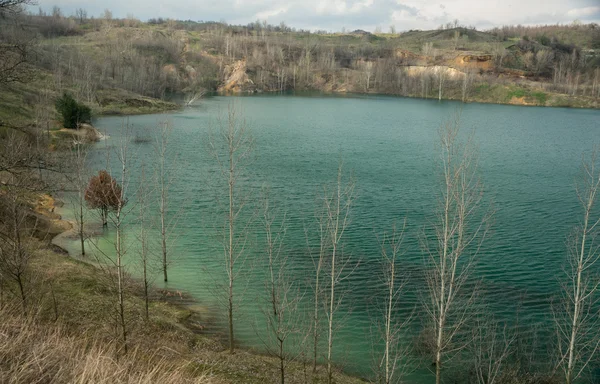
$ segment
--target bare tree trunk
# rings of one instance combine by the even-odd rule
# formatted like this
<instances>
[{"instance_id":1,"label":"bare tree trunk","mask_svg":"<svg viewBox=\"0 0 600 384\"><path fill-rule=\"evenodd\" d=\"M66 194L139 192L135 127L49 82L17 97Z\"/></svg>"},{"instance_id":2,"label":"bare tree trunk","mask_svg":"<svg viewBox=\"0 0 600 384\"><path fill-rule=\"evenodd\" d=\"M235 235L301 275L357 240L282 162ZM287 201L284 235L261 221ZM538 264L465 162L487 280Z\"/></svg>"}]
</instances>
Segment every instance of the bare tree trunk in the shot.
<instances>
[{"instance_id":1,"label":"bare tree trunk","mask_svg":"<svg viewBox=\"0 0 600 384\"><path fill-rule=\"evenodd\" d=\"M163 278L164 282L168 282L168 278L167 257L167 251L166 236L165 221L162 200L161 201L161 238L162 256L162 260Z\"/></svg>"},{"instance_id":2,"label":"bare tree trunk","mask_svg":"<svg viewBox=\"0 0 600 384\"><path fill-rule=\"evenodd\" d=\"M235 180L234 147L234 139L232 129L232 122L228 122L230 128L228 138L229 155L228 159L229 169L228 175L229 209L228 213L229 237L228 271L229 279L228 304L229 340L230 353L234 353L234 337L233 314L233 297L234 293L233 289L234 285L234 241L235 231L234 224L235 220L234 205L234 192Z\"/></svg>"},{"instance_id":3,"label":"bare tree trunk","mask_svg":"<svg viewBox=\"0 0 600 384\"><path fill-rule=\"evenodd\" d=\"M14 255L16 256L15 265L17 266L14 273L15 279L18 285L21 298L22 307L24 316L27 316L27 299L23 280L23 276L25 272L21 265L26 258L23 247L21 236L22 225L19 219L20 217L19 207L16 196L13 196L13 224L15 248Z\"/></svg>"},{"instance_id":4,"label":"bare tree trunk","mask_svg":"<svg viewBox=\"0 0 600 384\"><path fill-rule=\"evenodd\" d=\"M291 336L300 334L301 328L298 323L299 319L298 312L298 304L301 299L300 293L291 280L291 277L287 269L287 255L283 249L286 230L286 222L285 213L281 219L273 212L269 202L268 189L264 189L264 207L263 216L266 238L266 252L268 267L267 289L268 305L263 308L269 334L265 346L268 353L276 357L279 361L280 384L285 383L287 365L303 353L304 341L296 340L294 347L286 350L287 341Z\"/></svg>"},{"instance_id":5,"label":"bare tree trunk","mask_svg":"<svg viewBox=\"0 0 600 384\"><path fill-rule=\"evenodd\" d=\"M319 220L319 227L320 243L319 256L315 266L314 304L313 322L312 326L313 330L313 374L315 374L317 369L318 354L319 332L320 325L319 322L319 308L321 292L320 282L321 272L323 266L325 255L327 239L326 219L323 212Z\"/></svg>"},{"instance_id":6,"label":"bare tree trunk","mask_svg":"<svg viewBox=\"0 0 600 384\"><path fill-rule=\"evenodd\" d=\"M398 306L405 280L397 281L399 272L397 263L401 255L401 249L405 225L399 233L395 227L390 235L384 234L380 244L383 264L383 283L387 287L382 309L383 319L378 318L374 321L380 332L379 336L384 346L382 355L377 354L373 360L379 362L374 371L379 382L389 384L402 382L402 370L405 366L401 365L401 360L408 360L408 347L400 345L400 333L402 329L410 321L410 317L403 322L398 320L395 312Z\"/></svg>"},{"instance_id":7,"label":"bare tree trunk","mask_svg":"<svg viewBox=\"0 0 600 384\"><path fill-rule=\"evenodd\" d=\"M600 347L600 311L595 307L600 280L592 274L600 255L598 247L595 241L599 233L600 219L592 217L600 188L600 172L597 168L598 156L598 149L595 149L588 163L583 161L583 176L581 182L577 187L577 192L583 211L583 221L573 232L569 241L567 278L563 286L565 299L563 312L554 315L558 333L558 342L560 357L557 368L563 369L566 384L571 384L581 376Z\"/></svg>"},{"instance_id":8,"label":"bare tree trunk","mask_svg":"<svg viewBox=\"0 0 600 384\"><path fill-rule=\"evenodd\" d=\"M119 204L116 214L116 226L115 224L116 232L116 251L117 259L116 261L118 285L117 287L118 291L118 298L119 316L122 340L124 351L127 354L127 334L125 316L124 289L124 283L123 262L122 258L123 256L122 233L122 220L121 216L122 210L122 204Z\"/></svg>"},{"instance_id":9,"label":"bare tree trunk","mask_svg":"<svg viewBox=\"0 0 600 384\"><path fill-rule=\"evenodd\" d=\"M78 232L79 230L80 238L81 252L82 256L85 256L85 241L83 233L84 232L83 217L83 207L80 207L79 212L79 220L80 222Z\"/></svg>"},{"instance_id":10,"label":"bare tree trunk","mask_svg":"<svg viewBox=\"0 0 600 384\"><path fill-rule=\"evenodd\" d=\"M2 280L10 280L16 285L15 290L10 290L21 303L23 314L27 317L30 298L30 287L32 279L31 259L35 252L35 243L30 241L30 237L37 232L37 220L31 218L29 211L23 200L29 196L23 193L39 190L40 185L33 172L39 161L39 153L34 144L23 136L13 131L8 131L0 142L0 168L8 171L2 182L2 188L0 210L0 274Z\"/></svg>"},{"instance_id":11,"label":"bare tree trunk","mask_svg":"<svg viewBox=\"0 0 600 384\"><path fill-rule=\"evenodd\" d=\"M442 94L443 86L445 78L445 74L443 71L443 69L439 68L438 72L439 82L439 87L438 91L439 91L438 99L440 102L442 98Z\"/></svg>"},{"instance_id":12,"label":"bare tree trunk","mask_svg":"<svg viewBox=\"0 0 600 384\"><path fill-rule=\"evenodd\" d=\"M354 184L352 180L345 186L342 185L342 162L340 161L338 170L336 190L332 196L325 195L325 207L327 222L327 228L330 270L329 301L327 315L328 326L327 361L327 379L329 384L333 383L333 362L334 324L334 314L340 303L336 290L337 284L348 276L342 276L348 260L339 260L342 256L340 253L342 244L341 241L345 231L349 224L349 215L354 196Z\"/></svg>"},{"instance_id":13,"label":"bare tree trunk","mask_svg":"<svg viewBox=\"0 0 600 384\"><path fill-rule=\"evenodd\" d=\"M428 274L428 286L430 293L431 303L426 305L433 324L435 337L434 344L434 359L436 384L441 383L444 358L456 334L465 324L469 317L469 310L473 303L475 291L462 292L463 285L468 277L468 273L486 233L491 213L483 215L481 219L475 216L481 204L483 188L477 173L477 159L470 139L463 143L458 139L459 129L459 114L455 118L445 123L440 130L443 189L442 193L438 223L435 228L435 243L430 248L425 241L430 260L431 269ZM452 345L452 351L456 352L464 349L467 345Z\"/></svg>"},{"instance_id":14,"label":"bare tree trunk","mask_svg":"<svg viewBox=\"0 0 600 384\"><path fill-rule=\"evenodd\" d=\"M470 85L472 81L473 74L471 70L470 69L465 72L462 85L462 101L463 103L467 101Z\"/></svg>"},{"instance_id":15,"label":"bare tree trunk","mask_svg":"<svg viewBox=\"0 0 600 384\"><path fill-rule=\"evenodd\" d=\"M118 202L115 212L114 223L116 234L115 244L116 256L115 265L117 272L118 319L121 332L122 345L124 353L128 353L127 335L126 311L125 304L125 275L123 258L125 253L124 245L123 232L124 206L126 202L126 196L129 179L129 169L130 163L129 142L131 134L129 122L125 122L122 127L122 136L120 144L117 150L117 156L120 166L120 173L121 189L113 192L118 196Z\"/></svg>"},{"instance_id":16,"label":"bare tree trunk","mask_svg":"<svg viewBox=\"0 0 600 384\"><path fill-rule=\"evenodd\" d=\"M503 382L504 367L515 351L514 345L517 339L516 333L509 333L506 323L500 330L498 323L491 317L484 315L483 319L472 329L472 342L470 348L472 352L474 360L474 371L477 384L495 384Z\"/></svg>"},{"instance_id":17,"label":"bare tree trunk","mask_svg":"<svg viewBox=\"0 0 600 384\"><path fill-rule=\"evenodd\" d=\"M285 365L284 342L283 340L279 340L279 344L280 368L280 383L283 384L285 383Z\"/></svg>"},{"instance_id":18,"label":"bare tree trunk","mask_svg":"<svg viewBox=\"0 0 600 384\"><path fill-rule=\"evenodd\" d=\"M224 248L225 264L228 282L226 290L229 339L229 352L233 355L235 346L234 329L234 290L236 278L245 261L246 256L244 246L247 234L246 230L238 231L237 226L246 203L238 194L237 182L244 169L244 163L247 162L253 147L253 140L247 128L245 120L239 116L237 111L233 104L229 104L226 121L220 118L220 142L212 141L210 144L225 179L227 183L228 197L226 219L225 238L223 244Z\"/></svg>"},{"instance_id":19,"label":"bare tree trunk","mask_svg":"<svg viewBox=\"0 0 600 384\"><path fill-rule=\"evenodd\" d=\"M158 157L157 172L159 192L160 235L161 237L162 263L162 269L164 282L168 282L168 235L175 229L170 227L168 216L169 189L171 181L167 171L167 156L169 149L169 140L172 130L172 126L168 123L164 122L159 124L158 132L155 144L155 151Z\"/></svg>"},{"instance_id":20,"label":"bare tree trunk","mask_svg":"<svg viewBox=\"0 0 600 384\"><path fill-rule=\"evenodd\" d=\"M140 230L139 234L140 252L140 261L142 269L142 279L144 294L144 312L146 321L149 321L149 290L150 284L148 271L149 255L148 243L147 212L148 196L147 181L145 175L144 165L142 165L138 193L139 215L139 224Z\"/></svg>"},{"instance_id":21,"label":"bare tree trunk","mask_svg":"<svg viewBox=\"0 0 600 384\"><path fill-rule=\"evenodd\" d=\"M78 236L80 241L81 251L81 255L85 256L85 212L85 200L86 178L85 174L87 153L83 147L82 149L82 144L76 143L75 146L75 150L73 162L75 166L75 180L77 192L76 211L75 215L76 219Z\"/></svg>"},{"instance_id":22,"label":"bare tree trunk","mask_svg":"<svg viewBox=\"0 0 600 384\"><path fill-rule=\"evenodd\" d=\"M103 227L107 227L108 225L108 208L106 207L102 207L101 210L101 218L103 226Z\"/></svg>"}]
</instances>

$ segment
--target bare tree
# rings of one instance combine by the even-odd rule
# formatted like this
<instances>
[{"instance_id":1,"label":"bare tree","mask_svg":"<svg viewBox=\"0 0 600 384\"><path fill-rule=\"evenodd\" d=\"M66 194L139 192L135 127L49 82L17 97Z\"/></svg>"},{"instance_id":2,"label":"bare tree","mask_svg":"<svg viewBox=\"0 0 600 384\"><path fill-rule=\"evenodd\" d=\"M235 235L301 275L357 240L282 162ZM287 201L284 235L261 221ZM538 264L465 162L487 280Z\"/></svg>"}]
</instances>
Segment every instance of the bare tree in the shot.
<instances>
[{"instance_id":1,"label":"bare tree","mask_svg":"<svg viewBox=\"0 0 600 384\"><path fill-rule=\"evenodd\" d=\"M79 24L84 24L87 19L87 12L86 10L82 8L78 8L75 12L75 16L78 21Z\"/></svg>"},{"instance_id":2,"label":"bare tree","mask_svg":"<svg viewBox=\"0 0 600 384\"><path fill-rule=\"evenodd\" d=\"M439 83L438 88L438 100L442 102L442 91L444 88L444 83L446 80L446 71L443 67L438 67L438 69L436 73Z\"/></svg>"},{"instance_id":3,"label":"bare tree","mask_svg":"<svg viewBox=\"0 0 600 384\"><path fill-rule=\"evenodd\" d=\"M600 347L600 313L597 304L600 281L595 267L600 255L598 240L600 233L600 217L593 217L598 213L594 210L600 188L600 171L598 165L598 148L596 148L588 160L583 159L583 174L577 188L577 193L582 210L582 221L573 231L568 240L567 264L565 270L565 279L563 283L563 293L562 308L555 311L555 320L557 331L559 359L556 367L563 372L566 384L571 384L583 375Z\"/></svg>"},{"instance_id":4,"label":"bare tree","mask_svg":"<svg viewBox=\"0 0 600 384\"><path fill-rule=\"evenodd\" d=\"M125 209L127 205L127 196L130 178L129 174L133 159L129 144L131 139L131 125L127 122L122 122L119 142L115 147L116 162L117 166L118 182L110 176L116 181L109 183L115 205L112 213L108 216L115 230L114 247L114 255L105 253L96 245L97 252L94 256L98 257L99 265L105 272L111 283L111 289L114 289L116 309L114 318L116 335L120 340L120 345L124 353L128 353L128 339L125 296L126 286L126 275L124 258L127 252L127 248L125 240L125 218L129 212Z\"/></svg>"},{"instance_id":5,"label":"bare tree","mask_svg":"<svg viewBox=\"0 0 600 384\"><path fill-rule=\"evenodd\" d=\"M18 14L21 10L20 6L30 3L29 1L17 0L0 0L0 20L2 20L2 28L0 28L0 86L17 82L26 82L31 80L31 70L26 64L30 58L36 38L35 34L24 26Z\"/></svg>"},{"instance_id":6,"label":"bare tree","mask_svg":"<svg viewBox=\"0 0 600 384\"><path fill-rule=\"evenodd\" d=\"M146 178L144 165L142 165L139 181L139 185L137 193L138 201L137 201L139 209L138 214L138 219L139 231L138 235L139 247L139 261L142 272L142 278L144 302L144 312L146 320L149 320L149 293L151 285L151 273L150 269L151 265L150 240L149 234L150 228L148 214L148 206L150 202L150 189L148 186L148 179Z\"/></svg>"},{"instance_id":7,"label":"bare tree","mask_svg":"<svg viewBox=\"0 0 600 384\"><path fill-rule=\"evenodd\" d=\"M427 42L422 46L421 51L425 57L433 57L434 50L433 43L431 42Z\"/></svg>"},{"instance_id":8,"label":"bare tree","mask_svg":"<svg viewBox=\"0 0 600 384\"><path fill-rule=\"evenodd\" d=\"M85 223L86 203L85 199L87 182L86 171L86 164L87 152L83 145L76 142L72 154L72 164L74 167L74 173L72 181L77 192L75 204L73 205L75 213L75 219L77 226L77 233L80 240L81 250L81 255L85 257Z\"/></svg>"},{"instance_id":9,"label":"bare tree","mask_svg":"<svg viewBox=\"0 0 600 384\"><path fill-rule=\"evenodd\" d=\"M19 191L12 186L2 198L0 202L0 272L2 280L9 280L14 282L17 287L15 294L21 302L23 313L27 316L27 311L29 295L29 284L31 280L31 262L35 249L32 241L30 237L35 233L37 225L37 221L28 216L27 209L19 197Z\"/></svg>"},{"instance_id":10,"label":"bare tree","mask_svg":"<svg viewBox=\"0 0 600 384\"><path fill-rule=\"evenodd\" d=\"M112 27L112 23L113 15L111 10L107 8L106 8L103 13L102 12L101 18L103 21L103 28L106 34L107 33L108 33Z\"/></svg>"},{"instance_id":11,"label":"bare tree","mask_svg":"<svg viewBox=\"0 0 600 384\"><path fill-rule=\"evenodd\" d=\"M505 59L507 52L502 43L499 42L492 45L491 50L493 58L494 65L496 69L500 69L502 67L504 59Z\"/></svg>"},{"instance_id":12,"label":"bare tree","mask_svg":"<svg viewBox=\"0 0 600 384\"><path fill-rule=\"evenodd\" d=\"M365 81L365 92L368 92L371 87L371 79L373 75L373 62L371 61L366 61L361 64L361 70L362 70Z\"/></svg>"},{"instance_id":13,"label":"bare tree","mask_svg":"<svg viewBox=\"0 0 600 384\"><path fill-rule=\"evenodd\" d=\"M171 164L172 156L169 155L172 150L170 143L170 138L173 128L172 124L165 122L161 122L158 127L155 142L155 152L157 156L157 160L155 173L157 178L157 184L159 196L159 211L162 260L162 268L164 281L168 282L169 249L172 241L171 236L175 231L178 215L170 212L169 201L169 193L173 179L173 164Z\"/></svg>"},{"instance_id":14,"label":"bare tree","mask_svg":"<svg viewBox=\"0 0 600 384\"><path fill-rule=\"evenodd\" d=\"M535 56L533 52L530 51L523 54L522 58L524 66L529 70L534 70L535 68Z\"/></svg>"},{"instance_id":15,"label":"bare tree","mask_svg":"<svg viewBox=\"0 0 600 384\"><path fill-rule=\"evenodd\" d=\"M247 256L246 248L247 232L249 221L244 222L242 215L245 211L247 200L240 195L240 187L238 183L244 172L253 148L253 139L249 131L245 120L233 104L229 104L226 118L220 117L219 122L219 128L218 137L212 137L210 144L211 148L221 169L221 173L227 185L227 197L228 197L223 238L224 263L227 277L227 311L229 338L229 350L233 355L235 346L234 331L235 283L245 263Z\"/></svg>"},{"instance_id":16,"label":"bare tree","mask_svg":"<svg viewBox=\"0 0 600 384\"><path fill-rule=\"evenodd\" d=\"M302 297L299 290L295 285L288 269L287 256L284 249L284 240L286 233L286 217L278 218L270 204L268 190L264 190L263 222L265 227L266 245L267 267L268 272L266 284L266 289L268 298L266 307L262 309L265 316L268 336L263 342L269 354L276 357L279 361L280 383L285 384L287 365L302 354L302 337L298 338L301 332L300 317L298 316L299 304ZM290 348L289 344L293 337L296 343Z\"/></svg>"},{"instance_id":17,"label":"bare tree","mask_svg":"<svg viewBox=\"0 0 600 384\"><path fill-rule=\"evenodd\" d=\"M454 50L456 50L458 46L458 44L461 34L460 35L460 30L455 30L453 34L453 38L452 38L454 46Z\"/></svg>"},{"instance_id":18,"label":"bare tree","mask_svg":"<svg viewBox=\"0 0 600 384\"><path fill-rule=\"evenodd\" d=\"M492 317L485 316L472 328L472 341L470 345L471 352L474 360L474 368L477 384L493 384L500 383L505 376L505 368L515 349L516 335L510 332L506 323L502 326Z\"/></svg>"},{"instance_id":19,"label":"bare tree","mask_svg":"<svg viewBox=\"0 0 600 384\"><path fill-rule=\"evenodd\" d=\"M313 376L316 372L318 359L319 343L321 328L320 310L321 298L323 292L322 283L322 273L325 266L325 261L327 245L327 241L326 216L323 210L316 216L318 224L319 248L318 256L314 257L311 248L307 229L306 231L307 244L314 266L314 278L312 295L314 310L311 323L312 343L312 360L313 366L312 370Z\"/></svg>"},{"instance_id":20,"label":"bare tree","mask_svg":"<svg viewBox=\"0 0 600 384\"><path fill-rule=\"evenodd\" d=\"M351 207L355 197L354 194L355 184L353 179L345 183L343 179L343 164L340 159L337 177L337 182L333 191L329 191L325 186L323 194L325 221L325 237L320 240L326 244L322 247L325 251L325 262L328 263L329 271L327 293L327 302L325 310L327 321L327 353L326 357L327 367L327 382L331 384L333 380L333 348L336 329L336 313L342 301L343 295L340 294L338 285L346 279L354 270L350 264L351 260L348 256L344 254L342 241L346 230L350 223L350 217Z\"/></svg>"},{"instance_id":21,"label":"bare tree","mask_svg":"<svg viewBox=\"0 0 600 384\"><path fill-rule=\"evenodd\" d=\"M552 50L543 49L536 52L535 57L535 69L536 75L539 75L541 71L542 71L547 68L547 67L552 61L553 57Z\"/></svg>"},{"instance_id":22,"label":"bare tree","mask_svg":"<svg viewBox=\"0 0 600 384\"><path fill-rule=\"evenodd\" d=\"M469 90L473 81L474 73L475 72L471 69L467 69L464 73L461 90L462 92L462 102L466 102L468 98Z\"/></svg>"},{"instance_id":23,"label":"bare tree","mask_svg":"<svg viewBox=\"0 0 600 384\"><path fill-rule=\"evenodd\" d=\"M6 17L7 14L14 14L22 12L26 5L33 5L36 3L32 0L0 0L0 17Z\"/></svg>"},{"instance_id":24,"label":"bare tree","mask_svg":"<svg viewBox=\"0 0 600 384\"><path fill-rule=\"evenodd\" d=\"M383 353L376 353L376 365L374 369L377 378L377 382L387 384L400 383L407 367L406 363L409 353L409 348L401 342L402 329L409 323L410 317L402 321L397 318L397 312L400 302L402 291L406 282L400 275L400 267L398 263L402 254L402 243L406 222L399 232L395 225L391 234L384 234L380 242L382 258L383 283L386 290L383 309L375 321L379 334L379 338L383 343Z\"/></svg>"},{"instance_id":25,"label":"bare tree","mask_svg":"<svg viewBox=\"0 0 600 384\"><path fill-rule=\"evenodd\" d=\"M9 290L21 301L23 312L27 314L32 273L31 266L31 260L37 248L36 242L31 238L35 235L45 237L44 229L38 226L37 215L30 210L27 198L31 192L38 192L46 186L36 175L40 168L39 162L43 159L37 140L37 136L27 130L17 128L2 132L0 143L0 171L2 188L0 190L0 279L4 288L4 281L12 281L16 287L8 286Z\"/></svg>"},{"instance_id":26,"label":"bare tree","mask_svg":"<svg viewBox=\"0 0 600 384\"><path fill-rule=\"evenodd\" d=\"M483 187L477 172L477 157L471 138L462 142L459 137L459 113L443 124L440 130L442 179L442 186L434 233L424 241L428 258L429 269L427 276L430 302L424 304L433 326L434 363L437 384L441 384L443 364L455 353L465 348L466 344L455 339L469 318L475 296L475 290L466 291L465 286L471 267L488 230L490 214L480 215L479 210L482 204Z\"/></svg>"},{"instance_id":27,"label":"bare tree","mask_svg":"<svg viewBox=\"0 0 600 384\"><path fill-rule=\"evenodd\" d=\"M600 68L596 68L594 71L594 74L592 82L592 96L595 97L600 97Z\"/></svg>"},{"instance_id":28,"label":"bare tree","mask_svg":"<svg viewBox=\"0 0 600 384\"><path fill-rule=\"evenodd\" d=\"M0 172L7 173L3 177L2 184L6 187L13 187L20 192L27 191L40 191L44 186L44 184L39 178L33 177L32 171L39 171L43 161L45 170L56 170L51 160L38 144L36 135L23 127L9 125L0 123L0 126L11 128L7 131L4 131L0 145Z\"/></svg>"}]
</instances>

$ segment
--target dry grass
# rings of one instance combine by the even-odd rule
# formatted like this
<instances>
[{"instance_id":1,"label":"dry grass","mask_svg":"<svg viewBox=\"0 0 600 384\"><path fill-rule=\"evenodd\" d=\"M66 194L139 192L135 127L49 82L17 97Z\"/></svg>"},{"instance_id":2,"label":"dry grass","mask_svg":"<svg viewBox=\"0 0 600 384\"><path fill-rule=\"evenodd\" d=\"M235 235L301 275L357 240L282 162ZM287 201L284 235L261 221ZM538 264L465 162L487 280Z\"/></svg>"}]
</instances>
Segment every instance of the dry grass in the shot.
<instances>
[{"instance_id":1,"label":"dry grass","mask_svg":"<svg viewBox=\"0 0 600 384\"><path fill-rule=\"evenodd\" d=\"M71 335L59 324L42 324L31 318L25 318L12 309L2 309L0 315L3 320L0 324L0 382L5 383L155 383L177 384L182 383L212 383L207 374L194 377L188 363L180 361L171 362L161 358L149 356L138 349L116 360L114 344L92 338L82 338Z\"/></svg>"},{"instance_id":2,"label":"dry grass","mask_svg":"<svg viewBox=\"0 0 600 384\"><path fill-rule=\"evenodd\" d=\"M226 351L217 335L200 335L190 327L190 320L206 324L211 314L193 313L185 307L167 301L156 293L150 307L150 319L145 322L142 311L143 303L134 281L129 281L127 298L128 318L128 354L123 354L122 345L114 328L114 294L105 274L93 266L73 259L66 255L41 247L32 261L29 310L30 317L24 317L17 297L13 296L8 280L0 287L5 307L0 312L0 383L237 383L265 384L279 382L278 361L273 358L238 349L232 356ZM311 374L311 367L298 362L288 366L286 383L325 383L324 370L320 367L316 376ZM335 375L337 383L360 383L360 379L346 376L337 371Z\"/></svg>"}]
</instances>

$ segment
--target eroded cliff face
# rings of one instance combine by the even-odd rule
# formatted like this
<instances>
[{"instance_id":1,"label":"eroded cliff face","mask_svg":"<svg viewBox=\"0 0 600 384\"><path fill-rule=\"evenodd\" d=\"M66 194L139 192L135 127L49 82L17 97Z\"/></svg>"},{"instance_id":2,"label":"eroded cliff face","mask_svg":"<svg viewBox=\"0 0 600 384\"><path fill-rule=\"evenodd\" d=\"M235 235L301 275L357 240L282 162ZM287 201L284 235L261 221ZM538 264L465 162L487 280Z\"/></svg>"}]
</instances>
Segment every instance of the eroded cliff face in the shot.
<instances>
[{"instance_id":1,"label":"eroded cliff face","mask_svg":"<svg viewBox=\"0 0 600 384\"><path fill-rule=\"evenodd\" d=\"M405 66L405 72L410 76L415 77L419 77L425 75L430 75L439 76L440 74L444 76L444 78L451 79L460 79L464 77L465 73L461 71L451 67L447 66L435 65L437 66Z\"/></svg>"},{"instance_id":2,"label":"eroded cliff face","mask_svg":"<svg viewBox=\"0 0 600 384\"><path fill-rule=\"evenodd\" d=\"M249 77L247 73L247 63L245 59L243 59L226 66L224 70L224 80L222 85L218 89L219 92L229 93L233 93L254 92L256 89L254 82Z\"/></svg>"}]
</instances>

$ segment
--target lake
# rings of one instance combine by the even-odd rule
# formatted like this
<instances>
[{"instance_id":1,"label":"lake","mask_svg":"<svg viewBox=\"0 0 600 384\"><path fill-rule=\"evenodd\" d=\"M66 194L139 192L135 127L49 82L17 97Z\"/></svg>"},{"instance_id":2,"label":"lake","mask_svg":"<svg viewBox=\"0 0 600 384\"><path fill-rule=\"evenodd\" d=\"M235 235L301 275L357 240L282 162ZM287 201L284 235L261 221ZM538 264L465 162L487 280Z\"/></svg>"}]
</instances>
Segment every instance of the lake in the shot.
<instances>
[{"instance_id":1,"label":"lake","mask_svg":"<svg viewBox=\"0 0 600 384\"><path fill-rule=\"evenodd\" d=\"M244 117L255 141L252 158L241 184L248 201L246 218L260 208L260 189L268 185L273 206L286 215L287 230L284 249L299 288L307 286L314 267L306 242L314 248L315 227L321 186L334 184L341 157L345 175L352 174L356 184L356 199L351 212L351 223L343 239L344 251L357 266L343 286L347 291L339 312L340 328L334 347L334 359L349 372L369 376L372 363L372 317L377 313L376 304L385 292L381 280L379 238L396 223L407 222L400 271L408 280L398 313L400 320L416 310L407 334L417 334L425 317L419 303L426 291L424 254L419 240L421 231L433 222L439 194L439 126L461 108L461 131L474 132L479 154L479 170L484 183L486 204L492 202L495 212L492 230L482 249L473 272L473 282L482 279L482 299L499 320L514 324L517 312L521 322L543 327L551 323L551 301L559 292L559 283L566 254L565 238L581 216L574 184L581 170L582 153L589 153L594 143L600 143L600 111L476 104L375 96L311 96L265 95L248 97L209 97L182 111L166 115L145 115L126 118L140 136L165 119L173 123L172 146L174 178L171 187L171 206L180 213L168 288L190 292L202 305L214 309L213 330L220 333L225 325L217 288L224 280L223 250L217 238L224 220L218 204L227 193L216 161L208 146L209 137L232 101ZM248 257L238 286L241 299L235 333L241 346L261 349L264 326L260 309L264 294L264 235L259 214L248 231ZM119 140L119 131L125 120L120 117L103 117L93 123L111 138L97 144L88 158L92 169L106 168L107 160L114 168L116 157L104 153ZM128 197L135 201L135 182L141 163L151 169L155 157L152 144L143 142L130 146L137 158ZM110 253L113 232L109 230L99 241L99 247ZM136 211L129 213L129 241L134 243ZM422 367L412 374L414 379L429 377ZM76 253L77 241L65 246ZM129 270L135 274L134 261L129 259ZM164 287L158 276L154 285Z\"/></svg>"}]
</instances>

